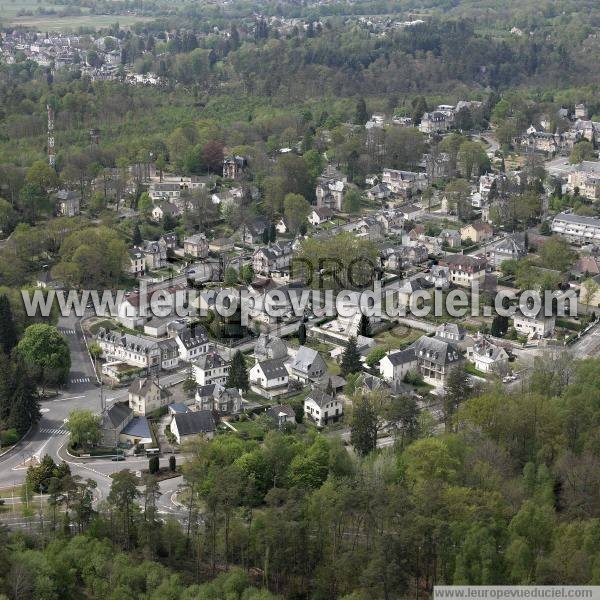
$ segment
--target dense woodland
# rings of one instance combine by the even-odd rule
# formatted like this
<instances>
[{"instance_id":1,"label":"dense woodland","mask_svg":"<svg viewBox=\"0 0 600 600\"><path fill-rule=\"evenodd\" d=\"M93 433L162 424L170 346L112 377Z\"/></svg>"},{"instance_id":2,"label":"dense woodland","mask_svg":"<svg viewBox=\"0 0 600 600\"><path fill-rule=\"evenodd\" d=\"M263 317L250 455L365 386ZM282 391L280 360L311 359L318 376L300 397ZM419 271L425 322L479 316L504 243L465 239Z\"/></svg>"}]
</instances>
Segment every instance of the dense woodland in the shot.
<instances>
[{"instance_id":1,"label":"dense woodland","mask_svg":"<svg viewBox=\"0 0 600 600\"><path fill-rule=\"evenodd\" d=\"M94 481L82 481L48 459L29 471L25 487L31 490L44 485L50 498L50 520L43 533L6 535L0 547L0 589L11 598L80 598L82 594L96 598L271 598L271 593L287 598L396 598L426 593L439 583L599 584L600 580L600 477L599 440L600 388L598 359L575 363L566 357L546 357L537 363L529 383L515 393L492 387L472 394L455 410L447 406L446 434L433 436L432 423L409 398L391 398L373 394L355 396L352 433L356 451L349 451L338 439L293 428L268 433L262 445L226 433L209 442L198 440L189 447L192 457L183 467L186 487L183 497L190 521L183 528L169 517L159 522L156 511L157 483L151 476L139 492L135 476L127 470L115 474L111 492L95 512L91 503ZM370 440L382 417L396 425L396 447L374 451ZM465 395L459 384L450 392Z\"/></svg>"}]
</instances>

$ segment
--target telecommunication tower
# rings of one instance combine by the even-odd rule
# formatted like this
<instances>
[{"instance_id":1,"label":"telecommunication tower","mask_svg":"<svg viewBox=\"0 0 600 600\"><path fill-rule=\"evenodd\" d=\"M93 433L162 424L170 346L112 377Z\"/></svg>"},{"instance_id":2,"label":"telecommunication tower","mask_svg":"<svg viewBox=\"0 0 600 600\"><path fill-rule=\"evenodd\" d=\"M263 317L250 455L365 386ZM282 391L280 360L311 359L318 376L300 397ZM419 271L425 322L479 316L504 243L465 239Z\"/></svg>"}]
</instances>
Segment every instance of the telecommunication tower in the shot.
<instances>
[{"instance_id":1,"label":"telecommunication tower","mask_svg":"<svg viewBox=\"0 0 600 600\"><path fill-rule=\"evenodd\" d=\"M54 168L56 161L55 147L54 128L54 109L47 103L47 110L48 130L47 132L48 140L47 144L48 148L48 161L50 166Z\"/></svg>"}]
</instances>

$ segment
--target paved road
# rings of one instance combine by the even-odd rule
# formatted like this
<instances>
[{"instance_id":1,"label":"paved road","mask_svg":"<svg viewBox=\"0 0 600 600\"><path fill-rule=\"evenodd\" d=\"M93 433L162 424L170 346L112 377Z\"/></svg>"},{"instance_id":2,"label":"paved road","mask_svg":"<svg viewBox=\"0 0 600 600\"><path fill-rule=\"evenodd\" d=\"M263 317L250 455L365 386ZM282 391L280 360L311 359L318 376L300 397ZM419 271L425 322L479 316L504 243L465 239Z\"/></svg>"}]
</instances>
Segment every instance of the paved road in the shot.
<instances>
[{"instance_id":1,"label":"paved road","mask_svg":"<svg viewBox=\"0 0 600 600\"><path fill-rule=\"evenodd\" d=\"M20 485L24 480L28 464L35 458L40 459L47 453L56 462L64 460L70 465L72 473L96 481L98 488L97 499L106 498L110 489L111 481L110 475L117 470L128 468L135 471L147 467L148 458L129 458L125 461L114 462L109 459L88 460L71 458L65 453L68 436L65 421L71 411L78 409L88 409L99 414L101 409L100 389L85 345L78 318L73 316L59 318L57 326L66 339L70 349L72 365L68 384L58 396L41 403L41 419L20 444L7 453L0 457L0 488ZM173 493L181 482L181 478L161 482L162 495L158 503L164 512L179 514L171 500ZM106 404L127 399L127 388L115 390L103 390ZM185 376L185 368L161 378L161 382L168 385L181 381ZM167 465L167 459L162 459L163 466Z\"/></svg>"}]
</instances>

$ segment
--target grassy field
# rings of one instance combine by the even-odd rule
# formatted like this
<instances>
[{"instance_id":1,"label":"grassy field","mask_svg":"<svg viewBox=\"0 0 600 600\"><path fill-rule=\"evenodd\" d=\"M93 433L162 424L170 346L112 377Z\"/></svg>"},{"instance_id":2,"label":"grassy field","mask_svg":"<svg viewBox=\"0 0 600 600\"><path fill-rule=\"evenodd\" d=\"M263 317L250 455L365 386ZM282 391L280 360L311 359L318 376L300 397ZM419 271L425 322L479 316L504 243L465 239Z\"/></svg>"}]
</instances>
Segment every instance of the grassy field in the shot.
<instances>
[{"instance_id":1,"label":"grassy field","mask_svg":"<svg viewBox=\"0 0 600 600\"><path fill-rule=\"evenodd\" d=\"M100 29L109 26L117 22L123 27L127 27L139 22L152 20L148 17L140 17L132 15L93 15L69 16L61 17L57 15L16 16L21 11L28 11L35 12L38 8L49 9L58 12L68 7L61 5L47 5L36 0L0 0L0 20L3 24L20 25L38 29L42 31L58 31L75 30L81 27Z\"/></svg>"}]
</instances>

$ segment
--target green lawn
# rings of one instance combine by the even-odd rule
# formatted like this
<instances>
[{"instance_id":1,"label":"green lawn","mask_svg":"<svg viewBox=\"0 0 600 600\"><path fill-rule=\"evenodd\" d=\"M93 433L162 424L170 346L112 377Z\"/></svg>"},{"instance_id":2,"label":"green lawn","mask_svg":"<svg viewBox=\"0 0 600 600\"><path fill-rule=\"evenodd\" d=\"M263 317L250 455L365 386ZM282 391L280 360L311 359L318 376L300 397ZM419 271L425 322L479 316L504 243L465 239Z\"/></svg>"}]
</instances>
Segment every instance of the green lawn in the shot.
<instances>
[{"instance_id":1,"label":"green lawn","mask_svg":"<svg viewBox=\"0 0 600 600\"><path fill-rule=\"evenodd\" d=\"M377 334L374 339L376 340L377 344L386 348L386 350L397 349L402 349L407 347L422 336L423 332L411 328L404 325L398 325L392 329Z\"/></svg>"},{"instance_id":2,"label":"green lawn","mask_svg":"<svg viewBox=\"0 0 600 600\"><path fill-rule=\"evenodd\" d=\"M18 25L37 29L41 31L59 31L76 30L81 27L99 29L105 28L118 22L121 27L129 27L136 23L152 20L152 18L127 15L93 15L71 16L60 17L56 15L36 15L32 16L13 17L9 22L13 25Z\"/></svg>"}]
</instances>

